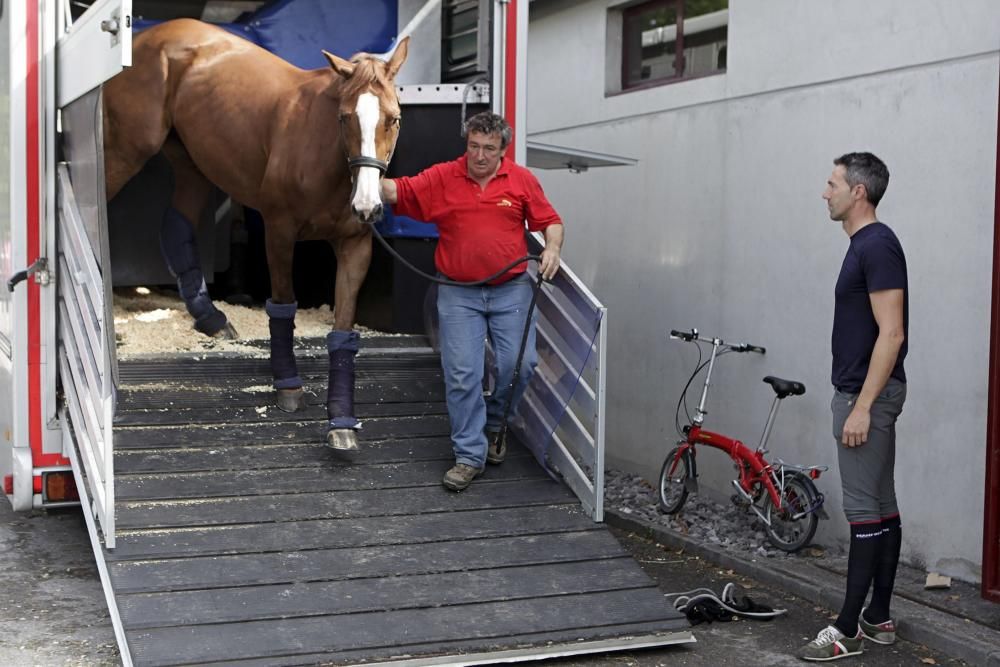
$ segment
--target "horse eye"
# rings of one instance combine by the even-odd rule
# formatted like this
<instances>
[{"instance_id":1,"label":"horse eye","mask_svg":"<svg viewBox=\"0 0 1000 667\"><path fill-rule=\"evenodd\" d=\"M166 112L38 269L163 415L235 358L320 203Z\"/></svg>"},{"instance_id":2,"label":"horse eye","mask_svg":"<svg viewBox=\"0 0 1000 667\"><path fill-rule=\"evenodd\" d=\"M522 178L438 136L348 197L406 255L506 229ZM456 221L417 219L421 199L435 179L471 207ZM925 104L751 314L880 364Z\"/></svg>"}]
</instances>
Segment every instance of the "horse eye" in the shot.
<instances>
[{"instance_id":1,"label":"horse eye","mask_svg":"<svg viewBox=\"0 0 1000 667\"><path fill-rule=\"evenodd\" d=\"M398 115L397 117L392 118L390 124L394 126L399 126L400 124L401 119Z\"/></svg>"}]
</instances>

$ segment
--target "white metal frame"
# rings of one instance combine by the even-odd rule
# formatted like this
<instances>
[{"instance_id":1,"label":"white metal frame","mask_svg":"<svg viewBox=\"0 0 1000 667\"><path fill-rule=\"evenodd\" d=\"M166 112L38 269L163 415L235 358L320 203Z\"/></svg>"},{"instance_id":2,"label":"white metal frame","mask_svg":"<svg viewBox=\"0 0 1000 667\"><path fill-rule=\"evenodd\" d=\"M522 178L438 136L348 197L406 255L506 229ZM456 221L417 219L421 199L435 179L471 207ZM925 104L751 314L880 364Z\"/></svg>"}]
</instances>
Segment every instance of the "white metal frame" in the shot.
<instances>
[{"instance_id":1,"label":"white metal frame","mask_svg":"<svg viewBox=\"0 0 1000 667\"><path fill-rule=\"evenodd\" d=\"M13 269L18 270L29 265L26 257L27 177L25 166L27 162L27 139L25 131L27 119L26 87L27 67L27 7L23 2L7 3L10 58L9 118L10 176L9 190L11 229L11 260ZM27 289L16 289L10 296L11 318L11 411L12 431L11 435L14 490L11 500L14 510L27 510L32 507L33 485L33 459L29 436L29 406L27 350L28 326Z\"/></svg>"},{"instance_id":2,"label":"white metal frame","mask_svg":"<svg viewBox=\"0 0 1000 667\"><path fill-rule=\"evenodd\" d=\"M560 474L568 486L572 489L594 521L603 521L603 508L605 457L605 405L607 326L607 309L564 263L554 280L544 285L538 296L537 308L536 345L539 351L538 367L510 425L515 437L529 446L546 446L546 463ZM529 252L537 255L545 243L536 232L530 237ZM528 271L537 276L533 265Z\"/></svg>"},{"instance_id":3,"label":"white metal frame","mask_svg":"<svg viewBox=\"0 0 1000 667\"><path fill-rule=\"evenodd\" d=\"M114 386L108 337L106 333L106 312L103 279L74 198L67 167L64 163L58 167L58 190L60 205L59 253L58 257L59 287L59 328L60 338L59 361L66 406L63 417L69 417L79 457L94 496L91 510L96 514L102 529L106 548L113 549L115 545L114 478L112 427L114 411Z\"/></svg>"}]
</instances>

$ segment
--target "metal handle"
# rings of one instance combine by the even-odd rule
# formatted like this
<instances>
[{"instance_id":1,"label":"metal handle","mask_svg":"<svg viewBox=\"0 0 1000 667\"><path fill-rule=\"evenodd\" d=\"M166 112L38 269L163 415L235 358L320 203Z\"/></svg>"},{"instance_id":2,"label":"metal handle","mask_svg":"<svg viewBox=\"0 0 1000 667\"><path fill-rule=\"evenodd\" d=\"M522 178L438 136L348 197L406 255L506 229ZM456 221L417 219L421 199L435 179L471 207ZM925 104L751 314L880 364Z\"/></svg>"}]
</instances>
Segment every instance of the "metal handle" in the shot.
<instances>
[{"instance_id":1,"label":"metal handle","mask_svg":"<svg viewBox=\"0 0 1000 667\"><path fill-rule=\"evenodd\" d=\"M102 20L100 26L102 31L107 32L113 35L117 36L119 31L120 27L119 21L115 18L110 19Z\"/></svg>"},{"instance_id":2,"label":"metal handle","mask_svg":"<svg viewBox=\"0 0 1000 667\"><path fill-rule=\"evenodd\" d=\"M12 275L7 282L8 290L12 293L17 284L27 279L29 275L37 274L36 281L42 285L47 285L50 278L48 268L47 258L39 257L31 266Z\"/></svg>"}]
</instances>

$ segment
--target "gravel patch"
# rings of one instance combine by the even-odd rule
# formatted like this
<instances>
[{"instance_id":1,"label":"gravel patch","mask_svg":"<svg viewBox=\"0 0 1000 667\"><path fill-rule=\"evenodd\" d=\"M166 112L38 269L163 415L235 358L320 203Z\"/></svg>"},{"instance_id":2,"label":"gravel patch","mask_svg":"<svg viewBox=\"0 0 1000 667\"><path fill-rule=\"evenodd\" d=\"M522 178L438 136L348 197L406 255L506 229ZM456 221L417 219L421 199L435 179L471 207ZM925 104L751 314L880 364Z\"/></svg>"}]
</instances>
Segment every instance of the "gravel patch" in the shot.
<instances>
[{"instance_id":1,"label":"gravel patch","mask_svg":"<svg viewBox=\"0 0 1000 667\"><path fill-rule=\"evenodd\" d=\"M657 493L654 486L637 474L611 469L605 472L605 506L622 514L653 523L677 534L715 547L752 557L781 558L798 557L773 547L768 540L761 523L752 510L731 504L721 504L698 494L689 495L682 509L676 515L668 515L659 511ZM814 545L804 548L802 555L815 557L829 551Z\"/></svg>"}]
</instances>

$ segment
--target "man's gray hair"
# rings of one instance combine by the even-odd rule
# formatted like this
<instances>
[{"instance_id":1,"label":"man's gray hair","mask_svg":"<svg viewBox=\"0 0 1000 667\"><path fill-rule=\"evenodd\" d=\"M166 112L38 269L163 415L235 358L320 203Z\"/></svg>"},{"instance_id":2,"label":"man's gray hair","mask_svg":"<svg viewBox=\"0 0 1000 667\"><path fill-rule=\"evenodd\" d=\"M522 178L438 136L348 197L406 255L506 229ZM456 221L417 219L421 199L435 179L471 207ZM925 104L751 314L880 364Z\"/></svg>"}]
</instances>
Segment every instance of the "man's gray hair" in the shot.
<instances>
[{"instance_id":1,"label":"man's gray hair","mask_svg":"<svg viewBox=\"0 0 1000 667\"><path fill-rule=\"evenodd\" d=\"M845 167L845 179L849 187L853 188L859 184L865 185L868 201L876 208L887 188L889 180L889 170L883 161L873 154L868 152L853 152L845 154L834 160L834 165Z\"/></svg>"},{"instance_id":2,"label":"man's gray hair","mask_svg":"<svg viewBox=\"0 0 1000 667\"><path fill-rule=\"evenodd\" d=\"M488 135L496 134L500 136L502 149L507 147L510 143L513 137L513 131L511 127L503 117L492 112L484 111L471 116L463 125L462 137L466 137L469 133L474 132L480 133Z\"/></svg>"}]
</instances>

